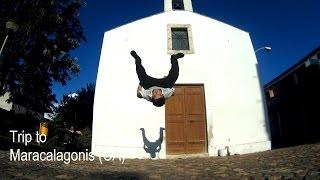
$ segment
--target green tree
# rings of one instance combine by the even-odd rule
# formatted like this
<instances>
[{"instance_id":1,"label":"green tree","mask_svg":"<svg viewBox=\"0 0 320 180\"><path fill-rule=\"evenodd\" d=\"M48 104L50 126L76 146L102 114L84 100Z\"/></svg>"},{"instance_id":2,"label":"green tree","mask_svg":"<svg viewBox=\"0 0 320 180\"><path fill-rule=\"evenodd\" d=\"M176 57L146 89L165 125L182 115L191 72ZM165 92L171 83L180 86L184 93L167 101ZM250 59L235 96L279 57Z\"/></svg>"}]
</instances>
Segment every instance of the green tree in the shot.
<instances>
[{"instance_id":1,"label":"green tree","mask_svg":"<svg viewBox=\"0 0 320 180\"><path fill-rule=\"evenodd\" d=\"M57 117L60 121L65 123L68 129L72 127L76 130L81 130L87 127L91 129L92 125L93 112L93 108L94 98L95 88L94 84L86 84L88 85L84 88L79 89L76 93L72 94L64 95L60 105L59 106L56 111Z\"/></svg>"},{"instance_id":2,"label":"green tree","mask_svg":"<svg viewBox=\"0 0 320 180\"><path fill-rule=\"evenodd\" d=\"M82 27L78 18L80 9L86 4L80 0L1 0L0 4L0 43L4 39L7 33L5 27L6 21L13 21L20 26L17 32L10 34L1 58L0 81L0 96L6 92L10 92L10 100L16 103L38 112L50 111L53 102L57 101L51 89L53 82L58 82L63 85L74 76L79 73L80 68L77 62L77 58L72 56L70 52L78 47L85 39Z\"/></svg>"},{"instance_id":3,"label":"green tree","mask_svg":"<svg viewBox=\"0 0 320 180\"><path fill-rule=\"evenodd\" d=\"M85 88L80 89L75 93L71 94L65 94L59 106L55 110L56 115L53 121L50 121L48 141L44 145L45 149L50 150L54 149L54 148L62 150L71 151L81 151L85 149L90 149L91 143L91 134L93 114L93 108L95 88L94 84L87 84ZM81 134L77 133L79 130Z\"/></svg>"}]
</instances>

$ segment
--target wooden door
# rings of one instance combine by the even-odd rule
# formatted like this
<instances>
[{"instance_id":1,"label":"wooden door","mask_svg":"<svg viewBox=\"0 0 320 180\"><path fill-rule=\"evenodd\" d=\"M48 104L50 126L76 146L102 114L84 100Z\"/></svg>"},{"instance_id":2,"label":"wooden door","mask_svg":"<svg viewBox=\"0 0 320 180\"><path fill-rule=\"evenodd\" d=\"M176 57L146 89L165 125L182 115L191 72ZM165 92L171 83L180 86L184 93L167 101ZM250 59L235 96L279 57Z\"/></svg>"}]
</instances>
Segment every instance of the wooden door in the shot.
<instances>
[{"instance_id":1,"label":"wooden door","mask_svg":"<svg viewBox=\"0 0 320 180\"><path fill-rule=\"evenodd\" d=\"M208 152L207 151L206 124L205 119L205 110L204 93L203 86L176 86L175 94L171 98L166 101L165 111L166 115L166 136L167 154L185 154L204 153Z\"/></svg>"}]
</instances>

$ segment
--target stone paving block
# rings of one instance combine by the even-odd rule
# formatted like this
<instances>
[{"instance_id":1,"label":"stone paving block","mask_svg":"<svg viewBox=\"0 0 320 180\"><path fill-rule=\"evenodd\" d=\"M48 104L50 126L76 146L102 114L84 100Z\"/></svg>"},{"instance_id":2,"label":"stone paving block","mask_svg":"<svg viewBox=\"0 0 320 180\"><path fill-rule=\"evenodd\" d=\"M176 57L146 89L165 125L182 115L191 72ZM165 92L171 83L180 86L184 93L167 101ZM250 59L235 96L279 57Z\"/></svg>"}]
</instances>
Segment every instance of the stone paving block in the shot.
<instances>
[{"instance_id":1,"label":"stone paving block","mask_svg":"<svg viewBox=\"0 0 320 180\"><path fill-rule=\"evenodd\" d=\"M10 179L14 178L19 179L85 179L171 179L177 180L181 179L185 180L192 179L262 179L320 179L320 143L280 149L253 154L221 157L208 157L185 159L153 160L137 160L139 159L126 160L124 164L116 162L110 162L102 164L98 161L90 162L85 162L77 161L66 165L62 162L9 162L8 151L0 151L0 179Z\"/></svg>"}]
</instances>

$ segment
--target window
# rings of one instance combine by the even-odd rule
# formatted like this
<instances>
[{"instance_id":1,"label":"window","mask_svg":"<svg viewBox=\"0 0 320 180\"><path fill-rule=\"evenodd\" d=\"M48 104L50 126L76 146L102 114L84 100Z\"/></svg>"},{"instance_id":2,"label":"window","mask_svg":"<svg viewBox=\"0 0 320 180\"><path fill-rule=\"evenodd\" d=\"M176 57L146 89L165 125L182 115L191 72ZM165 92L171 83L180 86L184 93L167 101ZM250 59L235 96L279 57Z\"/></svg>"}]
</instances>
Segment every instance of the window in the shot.
<instances>
[{"instance_id":1,"label":"window","mask_svg":"<svg viewBox=\"0 0 320 180\"><path fill-rule=\"evenodd\" d=\"M269 98L271 98L275 97L275 94L273 89L269 89L271 90L268 90L269 96Z\"/></svg>"},{"instance_id":2,"label":"window","mask_svg":"<svg viewBox=\"0 0 320 180\"><path fill-rule=\"evenodd\" d=\"M189 50L189 46L188 33L187 28L173 28L171 29L172 37L172 49L175 50Z\"/></svg>"},{"instance_id":3,"label":"window","mask_svg":"<svg viewBox=\"0 0 320 180\"><path fill-rule=\"evenodd\" d=\"M193 54L194 52L193 43L192 38L191 25L185 25L173 24L169 24L167 27L168 37L167 35L168 41L168 54L173 54L181 52L185 54Z\"/></svg>"},{"instance_id":4,"label":"window","mask_svg":"<svg viewBox=\"0 0 320 180\"><path fill-rule=\"evenodd\" d=\"M184 5L183 0L172 0L172 9L177 10L184 10Z\"/></svg>"}]
</instances>

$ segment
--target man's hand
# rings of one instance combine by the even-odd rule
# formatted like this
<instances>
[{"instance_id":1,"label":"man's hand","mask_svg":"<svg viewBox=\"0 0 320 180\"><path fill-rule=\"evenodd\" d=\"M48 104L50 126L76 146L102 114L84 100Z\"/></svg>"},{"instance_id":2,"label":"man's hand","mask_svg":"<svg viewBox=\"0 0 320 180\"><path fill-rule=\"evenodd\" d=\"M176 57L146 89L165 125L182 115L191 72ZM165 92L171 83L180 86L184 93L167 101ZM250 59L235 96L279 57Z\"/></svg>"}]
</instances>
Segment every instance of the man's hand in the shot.
<instances>
[{"instance_id":1,"label":"man's hand","mask_svg":"<svg viewBox=\"0 0 320 180\"><path fill-rule=\"evenodd\" d=\"M137 90L137 96L138 98L142 98L142 96L140 92L141 90L142 92L142 87L139 83Z\"/></svg>"}]
</instances>

